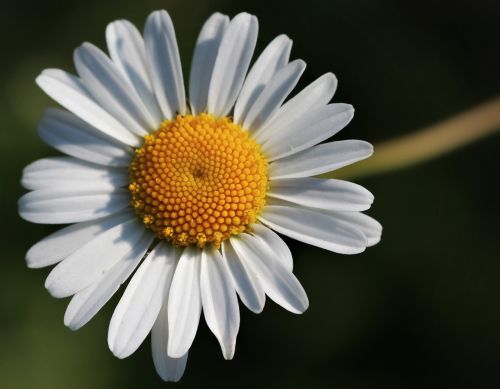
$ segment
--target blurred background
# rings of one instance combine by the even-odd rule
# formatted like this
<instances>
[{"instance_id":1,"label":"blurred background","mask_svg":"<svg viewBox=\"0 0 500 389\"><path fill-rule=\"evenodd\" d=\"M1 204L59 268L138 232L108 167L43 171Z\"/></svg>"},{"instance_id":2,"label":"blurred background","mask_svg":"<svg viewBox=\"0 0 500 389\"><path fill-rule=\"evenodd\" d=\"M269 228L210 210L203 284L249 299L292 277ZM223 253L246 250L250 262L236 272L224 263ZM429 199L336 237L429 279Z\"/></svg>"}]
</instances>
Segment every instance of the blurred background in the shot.
<instances>
[{"instance_id":1,"label":"blurred background","mask_svg":"<svg viewBox=\"0 0 500 389\"><path fill-rule=\"evenodd\" d=\"M87 325L75 334L62 325L67 300L55 300L42 287L48 270L28 270L23 259L28 248L55 228L23 222L17 215L17 199L24 191L19 184L22 167L35 159L57 154L38 139L35 126L44 108L55 105L33 82L42 68L57 67L73 71L72 50L84 40L105 48L104 31L107 22L124 17L142 27L149 11L167 8L175 24L185 76L188 72L194 44L201 24L214 10L233 15L244 10L258 15L260 26L257 53L275 36L284 32L295 41L291 57L302 58L309 64L298 88L331 70L339 77L339 89L334 101L353 103L357 116L340 137L364 139L376 143L417 130L500 94L500 3L492 0L418 1L374 0L241 1L148 0L24 1L1 0L0 37L3 55L0 64L0 183L2 279L0 293L0 388L151 388L168 386L155 374L148 341L132 356L120 362L107 348L107 328L117 296ZM178 387L233 387L430 388L500 388L500 330L499 157L500 137L496 134L449 155L406 170L356 180L376 194L376 201L371 212L385 227L381 244L358 256L341 256L288 240L295 257L295 272L307 291L311 305L305 315L293 316L269 301L260 316L243 309L236 358L230 362L223 361L216 339L210 334L203 320L190 354L187 370Z\"/></svg>"}]
</instances>

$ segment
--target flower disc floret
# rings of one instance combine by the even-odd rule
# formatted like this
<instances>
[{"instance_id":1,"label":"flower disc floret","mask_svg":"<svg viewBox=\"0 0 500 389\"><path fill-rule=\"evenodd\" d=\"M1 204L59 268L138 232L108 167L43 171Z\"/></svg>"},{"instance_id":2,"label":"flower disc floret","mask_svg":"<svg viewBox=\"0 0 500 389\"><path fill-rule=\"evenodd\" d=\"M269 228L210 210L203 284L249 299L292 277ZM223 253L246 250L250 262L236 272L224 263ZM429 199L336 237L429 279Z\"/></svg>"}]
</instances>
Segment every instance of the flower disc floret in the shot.
<instances>
[{"instance_id":1,"label":"flower disc floret","mask_svg":"<svg viewBox=\"0 0 500 389\"><path fill-rule=\"evenodd\" d=\"M247 230L250 224L254 223L265 202L265 198L268 185L268 164L258 145L241 126L234 123L227 117L219 118L206 114L177 116L175 120L164 121L156 132L145 137L143 145L136 150L136 155L130 166L130 183L129 188L132 194L132 205L146 227L154 231L159 238L171 240L174 244L184 246L195 244L201 247L211 242L218 247L223 240Z\"/></svg>"}]
</instances>

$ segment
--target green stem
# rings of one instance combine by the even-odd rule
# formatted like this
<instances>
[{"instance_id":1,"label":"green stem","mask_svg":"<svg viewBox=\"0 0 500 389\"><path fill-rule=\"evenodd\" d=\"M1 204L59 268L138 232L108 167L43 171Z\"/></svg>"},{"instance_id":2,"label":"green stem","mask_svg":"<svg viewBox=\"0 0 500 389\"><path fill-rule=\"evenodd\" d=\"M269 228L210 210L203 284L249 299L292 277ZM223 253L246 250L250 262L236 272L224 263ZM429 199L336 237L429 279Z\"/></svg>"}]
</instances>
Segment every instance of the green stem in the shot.
<instances>
[{"instance_id":1,"label":"green stem","mask_svg":"<svg viewBox=\"0 0 500 389\"><path fill-rule=\"evenodd\" d=\"M324 174L323 178L357 178L401 169L415 165L437 157L484 137L500 129L500 97L496 98L453 117L410 134L375 145L375 153L371 158L330 173Z\"/></svg>"}]
</instances>

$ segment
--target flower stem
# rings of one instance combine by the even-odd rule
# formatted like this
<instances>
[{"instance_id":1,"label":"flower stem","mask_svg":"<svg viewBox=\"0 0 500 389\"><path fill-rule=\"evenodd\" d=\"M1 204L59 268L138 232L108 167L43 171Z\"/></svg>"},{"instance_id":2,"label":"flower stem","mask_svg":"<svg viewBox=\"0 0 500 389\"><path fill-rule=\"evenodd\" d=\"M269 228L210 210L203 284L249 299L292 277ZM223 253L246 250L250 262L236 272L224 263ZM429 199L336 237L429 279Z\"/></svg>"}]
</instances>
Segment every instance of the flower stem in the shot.
<instances>
[{"instance_id":1,"label":"flower stem","mask_svg":"<svg viewBox=\"0 0 500 389\"><path fill-rule=\"evenodd\" d=\"M410 134L375 145L375 153L371 158L324 175L321 177L328 178L357 178L401 169L415 165L437 157L484 137L500 129L500 96L485 103L445 120Z\"/></svg>"}]
</instances>

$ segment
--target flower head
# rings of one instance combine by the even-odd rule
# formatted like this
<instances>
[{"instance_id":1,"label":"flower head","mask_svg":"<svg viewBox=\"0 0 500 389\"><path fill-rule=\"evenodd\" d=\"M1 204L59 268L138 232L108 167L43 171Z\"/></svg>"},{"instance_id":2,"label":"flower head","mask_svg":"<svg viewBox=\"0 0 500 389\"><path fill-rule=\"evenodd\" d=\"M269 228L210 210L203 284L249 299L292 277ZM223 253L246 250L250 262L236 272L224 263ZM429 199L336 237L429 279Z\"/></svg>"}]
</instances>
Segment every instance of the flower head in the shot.
<instances>
[{"instance_id":1,"label":"flower head","mask_svg":"<svg viewBox=\"0 0 500 389\"><path fill-rule=\"evenodd\" d=\"M131 278L111 319L108 336L109 348L119 359L131 355L151 332L153 359L157 371L164 380L176 381L182 376L201 313L220 344L225 359L233 358L240 319L237 297L253 312L262 312L266 295L290 312L303 313L308 307L307 295L292 271L292 254L276 232L337 253L357 254L380 239L381 225L363 213L374 200L370 192L354 183L312 177L371 156L372 145L355 139L321 144L348 124L355 112L348 104L329 104L338 82L329 72L286 101L305 68L303 60L289 61L292 40L282 34L265 48L248 72L257 37L258 25L256 17L242 12L231 20L226 15L214 14L204 23L196 44L189 80L189 104L187 100L174 28L166 11L155 11L148 17L143 37L132 24L124 20L112 22L106 29L109 56L87 42L75 50L74 58L78 77L57 69L47 69L36 79L39 86L67 110L48 109L39 123L40 138L67 156L41 159L24 168L22 183L30 191L19 200L20 216L35 223L71 224L36 243L27 253L28 266L35 268L57 264L46 279L46 287L55 298L73 296L65 314L65 324L75 330L85 325L129 278Z\"/></svg>"}]
</instances>

